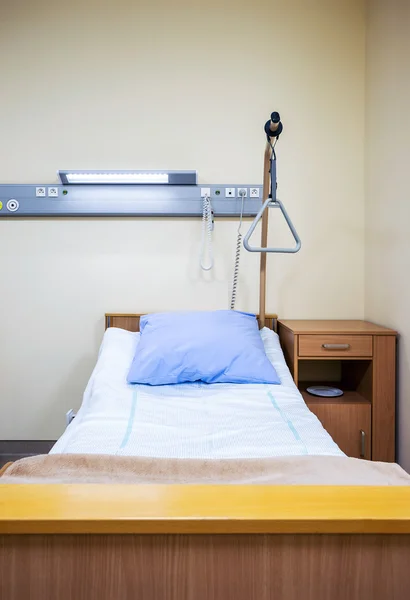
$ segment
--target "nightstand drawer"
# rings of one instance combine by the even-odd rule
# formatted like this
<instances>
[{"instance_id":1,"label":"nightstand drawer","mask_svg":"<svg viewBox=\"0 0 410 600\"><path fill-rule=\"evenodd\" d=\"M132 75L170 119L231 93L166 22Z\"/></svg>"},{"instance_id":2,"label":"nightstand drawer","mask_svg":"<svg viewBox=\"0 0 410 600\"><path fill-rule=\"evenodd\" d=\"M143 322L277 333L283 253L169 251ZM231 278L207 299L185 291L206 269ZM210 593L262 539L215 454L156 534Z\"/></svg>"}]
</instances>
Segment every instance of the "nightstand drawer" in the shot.
<instances>
[{"instance_id":1,"label":"nightstand drawer","mask_svg":"<svg viewBox=\"0 0 410 600\"><path fill-rule=\"evenodd\" d=\"M339 357L372 357L372 336L360 335L299 335L299 356L320 357L332 356Z\"/></svg>"}]
</instances>

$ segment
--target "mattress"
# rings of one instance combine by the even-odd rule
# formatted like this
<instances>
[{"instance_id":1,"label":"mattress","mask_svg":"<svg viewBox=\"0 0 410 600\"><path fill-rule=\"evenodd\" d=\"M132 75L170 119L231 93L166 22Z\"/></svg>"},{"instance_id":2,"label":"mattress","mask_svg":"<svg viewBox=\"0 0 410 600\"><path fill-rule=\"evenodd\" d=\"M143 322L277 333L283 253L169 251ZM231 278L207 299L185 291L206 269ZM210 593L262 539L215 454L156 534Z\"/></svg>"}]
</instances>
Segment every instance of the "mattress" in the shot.
<instances>
[{"instance_id":1,"label":"mattress","mask_svg":"<svg viewBox=\"0 0 410 600\"><path fill-rule=\"evenodd\" d=\"M308 407L294 383L284 359L277 334L265 327L261 333L267 356L274 366L281 381L281 385L231 384L204 384L199 382L164 386L128 385L125 379L141 334L110 327L104 334L97 362L86 389L81 407L76 417L53 447L50 453L96 454L165 458L229 459L236 458L263 458L285 456L345 456Z\"/></svg>"}]
</instances>

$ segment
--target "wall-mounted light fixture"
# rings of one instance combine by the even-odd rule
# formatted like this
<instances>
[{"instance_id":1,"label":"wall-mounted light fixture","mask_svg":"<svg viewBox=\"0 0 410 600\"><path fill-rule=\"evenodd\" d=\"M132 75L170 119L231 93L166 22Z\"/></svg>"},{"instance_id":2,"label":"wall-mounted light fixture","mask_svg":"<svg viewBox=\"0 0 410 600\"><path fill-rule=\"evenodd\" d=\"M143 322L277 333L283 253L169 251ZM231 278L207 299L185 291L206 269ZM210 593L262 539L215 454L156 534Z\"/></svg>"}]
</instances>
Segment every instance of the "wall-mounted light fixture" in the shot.
<instances>
[{"instance_id":1,"label":"wall-mounted light fixture","mask_svg":"<svg viewBox=\"0 0 410 600\"><path fill-rule=\"evenodd\" d=\"M61 181L64 185L77 184L104 184L153 185L197 185L197 171L148 171L126 170L59 170L59 176Z\"/></svg>"}]
</instances>

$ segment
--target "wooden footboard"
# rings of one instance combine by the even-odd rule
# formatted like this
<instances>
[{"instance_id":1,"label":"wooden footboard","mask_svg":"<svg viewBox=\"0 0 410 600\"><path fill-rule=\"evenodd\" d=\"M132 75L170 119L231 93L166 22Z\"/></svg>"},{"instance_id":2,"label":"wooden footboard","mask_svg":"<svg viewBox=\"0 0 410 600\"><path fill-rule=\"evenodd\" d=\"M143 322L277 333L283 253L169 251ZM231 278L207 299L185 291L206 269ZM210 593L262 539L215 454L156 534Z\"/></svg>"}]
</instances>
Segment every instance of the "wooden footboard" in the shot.
<instances>
[{"instance_id":1,"label":"wooden footboard","mask_svg":"<svg viewBox=\"0 0 410 600\"><path fill-rule=\"evenodd\" d=\"M0 537L0 598L7 600L206 600L407 600L410 581L410 536L391 535L233 535L104 535L16 535Z\"/></svg>"},{"instance_id":2,"label":"wooden footboard","mask_svg":"<svg viewBox=\"0 0 410 600\"><path fill-rule=\"evenodd\" d=\"M197 485L142 485L54 484L43 485L1 484L0 489L0 534L86 534L192 534L288 534L312 533L331 534L410 534L410 487L332 486Z\"/></svg>"},{"instance_id":3,"label":"wooden footboard","mask_svg":"<svg viewBox=\"0 0 410 600\"><path fill-rule=\"evenodd\" d=\"M290 600L378 600L407 598L410 579L410 488L383 487L280 486L52 485L0 485L0 597L9 600L28 598L35 600L93 600L145 598L149 600L257 600L261 599Z\"/></svg>"}]
</instances>

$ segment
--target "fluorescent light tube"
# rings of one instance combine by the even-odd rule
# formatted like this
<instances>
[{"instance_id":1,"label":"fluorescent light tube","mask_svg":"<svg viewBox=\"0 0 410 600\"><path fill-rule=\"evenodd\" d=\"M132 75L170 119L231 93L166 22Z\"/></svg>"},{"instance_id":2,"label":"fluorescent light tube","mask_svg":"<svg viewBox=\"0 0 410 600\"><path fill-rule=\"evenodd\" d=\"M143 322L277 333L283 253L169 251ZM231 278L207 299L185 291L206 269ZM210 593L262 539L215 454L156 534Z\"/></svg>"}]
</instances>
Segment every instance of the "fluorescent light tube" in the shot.
<instances>
[{"instance_id":1,"label":"fluorescent light tube","mask_svg":"<svg viewBox=\"0 0 410 600\"><path fill-rule=\"evenodd\" d=\"M129 173L111 172L97 173L99 172L77 173L66 173L67 181L70 184L102 184L106 183L115 184L127 183L134 184L168 184L168 173Z\"/></svg>"},{"instance_id":2,"label":"fluorescent light tube","mask_svg":"<svg viewBox=\"0 0 410 600\"><path fill-rule=\"evenodd\" d=\"M153 171L109 170L60 170L59 174L61 181L64 185L75 184L129 184L133 185L137 184L190 185L196 185L196 171Z\"/></svg>"}]
</instances>

